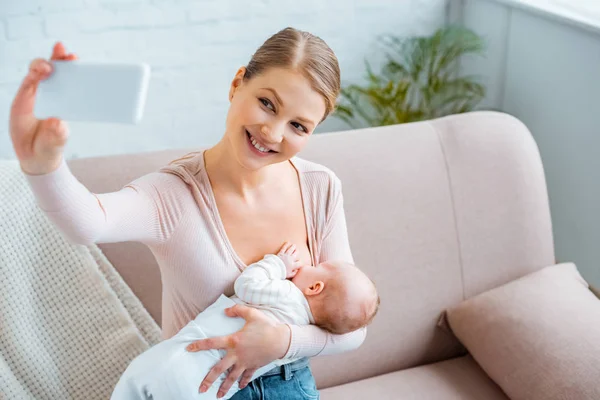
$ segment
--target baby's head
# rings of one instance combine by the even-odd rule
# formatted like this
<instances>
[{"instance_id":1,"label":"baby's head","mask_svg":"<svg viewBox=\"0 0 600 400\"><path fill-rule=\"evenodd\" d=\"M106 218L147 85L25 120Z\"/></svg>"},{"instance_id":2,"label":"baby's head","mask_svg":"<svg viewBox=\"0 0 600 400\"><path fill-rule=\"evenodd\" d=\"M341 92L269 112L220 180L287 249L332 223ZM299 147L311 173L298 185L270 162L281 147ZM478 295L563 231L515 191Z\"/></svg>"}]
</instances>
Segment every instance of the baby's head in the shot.
<instances>
[{"instance_id":1,"label":"baby's head","mask_svg":"<svg viewBox=\"0 0 600 400\"><path fill-rule=\"evenodd\" d=\"M333 333L342 334L350 332L365 326L371 322L378 310L380 300L373 282L358 268L352 264L338 261L328 261L315 266L305 266L299 269L296 275L292 278L292 282L301 290L308 300L316 325Z\"/></svg>"}]
</instances>

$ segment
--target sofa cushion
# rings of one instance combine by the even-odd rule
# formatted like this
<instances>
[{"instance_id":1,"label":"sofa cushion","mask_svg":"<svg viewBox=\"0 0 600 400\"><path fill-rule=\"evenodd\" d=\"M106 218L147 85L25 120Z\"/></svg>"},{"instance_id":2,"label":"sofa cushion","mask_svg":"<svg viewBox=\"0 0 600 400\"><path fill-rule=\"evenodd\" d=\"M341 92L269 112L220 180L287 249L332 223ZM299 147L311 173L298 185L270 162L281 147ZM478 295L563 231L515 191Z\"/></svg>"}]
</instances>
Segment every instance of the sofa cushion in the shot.
<instances>
[{"instance_id":1,"label":"sofa cushion","mask_svg":"<svg viewBox=\"0 0 600 400\"><path fill-rule=\"evenodd\" d=\"M600 339L600 302L589 289L573 263L550 266L470 299L447 311L447 319L452 330L486 372L513 400L600 399Z\"/></svg>"},{"instance_id":2,"label":"sofa cushion","mask_svg":"<svg viewBox=\"0 0 600 400\"><path fill-rule=\"evenodd\" d=\"M382 375L367 379L325 389L320 392L322 400L372 399L409 400L437 399L444 400L504 400L508 399L502 391L480 368L469 355L445 361Z\"/></svg>"}]
</instances>

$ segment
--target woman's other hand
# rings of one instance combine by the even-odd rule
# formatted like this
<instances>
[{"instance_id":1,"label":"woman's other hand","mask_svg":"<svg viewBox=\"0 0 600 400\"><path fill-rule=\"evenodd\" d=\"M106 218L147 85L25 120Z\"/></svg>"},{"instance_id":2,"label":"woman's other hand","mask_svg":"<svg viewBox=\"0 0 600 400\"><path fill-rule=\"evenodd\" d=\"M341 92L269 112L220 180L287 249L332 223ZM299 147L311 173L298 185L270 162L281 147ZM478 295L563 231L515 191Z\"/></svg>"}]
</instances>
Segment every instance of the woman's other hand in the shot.
<instances>
[{"instance_id":1,"label":"woman's other hand","mask_svg":"<svg viewBox=\"0 0 600 400\"><path fill-rule=\"evenodd\" d=\"M277 323L260 311L243 305L236 305L225 310L228 317L240 317L245 319L246 323L243 329L231 335L205 339L194 342L187 346L187 351L197 351L213 349L222 349L227 351L225 357L215 365L201 383L199 391L204 392L211 386L220 375L229 370L227 377L222 384L218 393L219 398L225 395L237 379L241 377L239 386L241 390L247 385L258 368L262 367L275 360L283 358L289 347L291 336L291 331L287 325Z\"/></svg>"}]
</instances>

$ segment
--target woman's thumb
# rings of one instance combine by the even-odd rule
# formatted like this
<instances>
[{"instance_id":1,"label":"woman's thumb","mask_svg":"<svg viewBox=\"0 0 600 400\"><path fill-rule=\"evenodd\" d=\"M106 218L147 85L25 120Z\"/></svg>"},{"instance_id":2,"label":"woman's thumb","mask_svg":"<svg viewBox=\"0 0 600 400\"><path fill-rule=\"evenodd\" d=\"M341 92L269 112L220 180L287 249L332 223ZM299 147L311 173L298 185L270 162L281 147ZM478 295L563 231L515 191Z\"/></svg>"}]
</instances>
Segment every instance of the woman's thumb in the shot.
<instances>
[{"instance_id":1,"label":"woman's thumb","mask_svg":"<svg viewBox=\"0 0 600 400\"><path fill-rule=\"evenodd\" d=\"M244 320L248 320L254 310L254 309L251 308L243 305L237 304L236 305L226 309L225 312L227 316L232 317L240 317L246 319Z\"/></svg>"},{"instance_id":2,"label":"woman's thumb","mask_svg":"<svg viewBox=\"0 0 600 400\"><path fill-rule=\"evenodd\" d=\"M42 121L41 120L35 140L36 141L35 145L35 149L46 156L52 157L60 155L65 145L69 134L67 124L63 121L57 118L49 118Z\"/></svg>"}]
</instances>

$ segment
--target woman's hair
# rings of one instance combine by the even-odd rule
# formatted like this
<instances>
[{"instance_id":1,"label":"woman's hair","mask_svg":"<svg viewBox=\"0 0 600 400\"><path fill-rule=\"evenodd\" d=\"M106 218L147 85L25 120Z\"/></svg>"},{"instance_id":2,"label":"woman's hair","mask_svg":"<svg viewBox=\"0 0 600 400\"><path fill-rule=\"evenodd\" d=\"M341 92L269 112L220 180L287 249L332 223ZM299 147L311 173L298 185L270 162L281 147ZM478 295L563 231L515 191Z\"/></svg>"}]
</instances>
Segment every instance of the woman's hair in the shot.
<instances>
[{"instance_id":1,"label":"woman's hair","mask_svg":"<svg viewBox=\"0 0 600 400\"><path fill-rule=\"evenodd\" d=\"M322 39L307 32L288 27L280 31L268 38L252 57L246 68L244 79L251 79L271 68L276 67L285 68L299 71L308 79L313 89L319 93L325 99L326 110L323 120L334 110L337 97L340 91L340 70L337 58L332 50Z\"/></svg>"}]
</instances>

